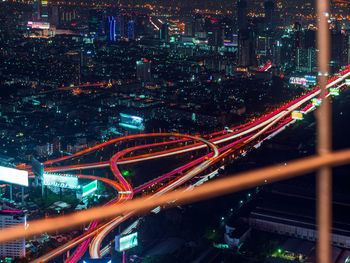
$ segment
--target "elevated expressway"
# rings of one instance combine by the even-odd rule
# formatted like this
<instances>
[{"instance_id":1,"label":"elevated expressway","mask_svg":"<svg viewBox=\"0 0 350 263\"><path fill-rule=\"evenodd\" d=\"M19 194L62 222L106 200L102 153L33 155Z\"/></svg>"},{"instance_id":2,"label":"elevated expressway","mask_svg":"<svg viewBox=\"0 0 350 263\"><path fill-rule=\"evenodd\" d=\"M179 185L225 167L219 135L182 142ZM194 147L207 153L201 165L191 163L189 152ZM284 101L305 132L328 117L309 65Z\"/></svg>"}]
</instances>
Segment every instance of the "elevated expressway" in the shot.
<instances>
[{"instance_id":1,"label":"elevated expressway","mask_svg":"<svg viewBox=\"0 0 350 263\"><path fill-rule=\"evenodd\" d=\"M118 183L104 178L98 178L98 180L103 181L116 189L120 194L118 199L111 200L107 205L116 205L132 198L134 193L136 193L179 172L187 171L187 172L158 191L149 198L153 198L166 192L171 191L205 170L225 157L250 144L257 140L257 144L253 145L256 148L265 140L270 138L282 130L288 125L295 121L290 116L292 111L299 109L306 114L316 108L309 101L314 98L318 98L320 94L320 90L317 86L316 88L297 99L281 107L270 113L250 122L230 129L231 132L223 131L208 135L208 139L204 139L189 135L162 133L132 135L111 140L74 154L60 158L44 162L46 172L62 172L97 168L104 167L110 167ZM170 156L206 148L207 147L211 148L212 152L170 172L134 189L129 184L122 175L118 169L118 165L133 163ZM107 235L111 231L122 222L136 214L137 210L113 219L100 225L95 221L91 223L87 232L62 246L35 260L32 262L45 262L78 245L81 244L72 255L67 262L76 262L84 254L91 239L93 237L90 247L90 255L94 258L99 258L108 251L108 247L100 249L103 240ZM138 138L159 137L176 137L180 139L165 142L139 146L124 150L114 155L108 162L104 162L56 167L50 165L90 153L108 145ZM194 140L200 142L189 145L147 154L124 158L126 154L140 149L151 148L156 146L167 145ZM337 75L329 80L327 88L333 87L341 83L350 76L350 67L348 66ZM77 175L79 177L86 178L89 176ZM219 148L219 144L224 146Z\"/></svg>"}]
</instances>

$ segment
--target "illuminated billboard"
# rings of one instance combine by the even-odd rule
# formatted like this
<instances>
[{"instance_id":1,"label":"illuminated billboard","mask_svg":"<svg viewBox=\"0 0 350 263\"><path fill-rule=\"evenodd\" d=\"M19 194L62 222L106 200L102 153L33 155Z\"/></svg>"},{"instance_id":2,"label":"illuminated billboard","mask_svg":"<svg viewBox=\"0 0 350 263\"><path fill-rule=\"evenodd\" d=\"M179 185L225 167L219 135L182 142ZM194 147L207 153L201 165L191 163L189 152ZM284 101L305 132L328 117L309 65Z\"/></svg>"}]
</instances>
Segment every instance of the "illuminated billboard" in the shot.
<instances>
[{"instance_id":1,"label":"illuminated billboard","mask_svg":"<svg viewBox=\"0 0 350 263\"><path fill-rule=\"evenodd\" d=\"M317 80L316 76L312 76L306 75L304 77L307 83L309 83L315 85L317 81Z\"/></svg>"},{"instance_id":2,"label":"illuminated billboard","mask_svg":"<svg viewBox=\"0 0 350 263\"><path fill-rule=\"evenodd\" d=\"M116 236L115 241L115 250L119 252L121 252L132 248L137 246L138 244L138 234L137 232L126 235L122 235Z\"/></svg>"},{"instance_id":3,"label":"illuminated billboard","mask_svg":"<svg viewBox=\"0 0 350 263\"><path fill-rule=\"evenodd\" d=\"M298 85L308 86L311 85L315 85L317 81L316 76L305 75L304 77L292 77L289 79L289 83L291 84Z\"/></svg>"},{"instance_id":4,"label":"illuminated billboard","mask_svg":"<svg viewBox=\"0 0 350 263\"><path fill-rule=\"evenodd\" d=\"M346 85L350 85L350 79L345 79L345 83Z\"/></svg>"},{"instance_id":5,"label":"illuminated billboard","mask_svg":"<svg viewBox=\"0 0 350 263\"><path fill-rule=\"evenodd\" d=\"M300 85L306 85L306 80L305 78L295 77L291 77L289 81L291 84Z\"/></svg>"},{"instance_id":6,"label":"illuminated billboard","mask_svg":"<svg viewBox=\"0 0 350 263\"><path fill-rule=\"evenodd\" d=\"M79 189L80 187L78 181L78 179L79 178L68 175L64 175L52 174L44 173L43 176L43 184L49 186L53 186L62 188L75 189Z\"/></svg>"},{"instance_id":7,"label":"illuminated billboard","mask_svg":"<svg viewBox=\"0 0 350 263\"><path fill-rule=\"evenodd\" d=\"M330 88L329 90L329 94L334 96L338 96L339 94L339 89L337 88Z\"/></svg>"},{"instance_id":8,"label":"illuminated billboard","mask_svg":"<svg viewBox=\"0 0 350 263\"><path fill-rule=\"evenodd\" d=\"M320 99L314 98L311 100L314 107L315 105L316 107L321 105L322 100Z\"/></svg>"},{"instance_id":9,"label":"illuminated billboard","mask_svg":"<svg viewBox=\"0 0 350 263\"><path fill-rule=\"evenodd\" d=\"M292 119L298 120L302 120L303 118L303 114L301 112L297 111L293 111L291 117L292 115Z\"/></svg>"},{"instance_id":10,"label":"illuminated billboard","mask_svg":"<svg viewBox=\"0 0 350 263\"><path fill-rule=\"evenodd\" d=\"M95 180L86 185L82 186L82 196L84 197L96 191L97 189L97 180Z\"/></svg>"},{"instance_id":11,"label":"illuminated billboard","mask_svg":"<svg viewBox=\"0 0 350 263\"><path fill-rule=\"evenodd\" d=\"M120 112L120 116L121 120L119 124L120 126L132 129L143 130L145 127L143 121L144 123L144 119L140 117L136 116L129 115L121 113Z\"/></svg>"},{"instance_id":12,"label":"illuminated billboard","mask_svg":"<svg viewBox=\"0 0 350 263\"><path fill-rule=\"evenodd\" d=\"M2 181L8 183L15 184L23 186L28 186L28 172L23 170L19 170L17 169L0 166L0 181Z\"/></svg>"},{"instance_id":13,"label":"illuminated billboard","mask_svg":"<svg viewBox=\"0 0 350 263\"><path fill-rule=\"evenodd\" d=\"M50 23L46 22L38 22L28 21L27 24L27 26L33 29L49 29L50 27Z\"/></svg>"}]
</instances>

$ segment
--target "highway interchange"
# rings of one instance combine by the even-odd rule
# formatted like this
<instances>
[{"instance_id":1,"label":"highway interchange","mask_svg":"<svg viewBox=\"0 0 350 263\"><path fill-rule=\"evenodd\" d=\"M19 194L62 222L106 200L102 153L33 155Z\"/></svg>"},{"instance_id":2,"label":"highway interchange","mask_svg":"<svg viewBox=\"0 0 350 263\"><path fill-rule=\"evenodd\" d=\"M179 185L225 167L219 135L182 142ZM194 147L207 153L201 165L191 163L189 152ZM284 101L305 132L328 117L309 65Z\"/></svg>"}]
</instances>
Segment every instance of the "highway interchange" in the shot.
<instances>
[{"instance_id":1,"label":"highway interchange","mask_svg":"<svg viewBox=\"0 0 350 263\"><path fill-rule=\"evenodd\" d=\"M119 193L118 197L109 201L105 206L116 205L128 201L141 191L170 177L182 173L176 179L169 182L154 193L150 194L149 198L154 198L167 192L171 191L188 182L196 176L208 170L208 168L221 166L220 162L228 156L245 155L251 149L259 147L262 142L274 136L297 120L291 118L291 113L297 110L305 114L317 108L310 100L320 97L320 89L316 87L304 95L259 118L241 125L201 137L182 134L164 133L140 134L116 138L77 153L60 158L44 162L45 173L58 173L110 167L116 181L100 177L80 174L75 176L87 179L98 180L113 187ZM89 250L91 258L100 258L107 254L111 248L110 244L102 248L102 243L109 233L121 223L135 216L138 211L133 211L105 222L92 221L84 234L31 262L46 262L76 247L75 251L71 253L66 262L76 262ZM123 176L118 167L120 165L147 161L204 149L209 149L208 153L181 166L140 186L133 188ZM64 161L84 156L110 145L142 138L150 139L158 137L163 138L167 141L143 145L125 149L112 156L109 161L81 164L58 166ZM339 88L344 85L344 80L350 76L350 66L348 66L328 81L327 88L334 87ZM150 149L167 145L168 149L130 157L123 157L132 152L136 152L143 149ZM123 233L127 233L137 226L138 220L136 219ZM189 142L189 144L178 147L177 143ZM212 173L204 174L204 179L212 175ZM190 185L187 190L191 189L195 185Z\"/></svg>"}]
</instances>

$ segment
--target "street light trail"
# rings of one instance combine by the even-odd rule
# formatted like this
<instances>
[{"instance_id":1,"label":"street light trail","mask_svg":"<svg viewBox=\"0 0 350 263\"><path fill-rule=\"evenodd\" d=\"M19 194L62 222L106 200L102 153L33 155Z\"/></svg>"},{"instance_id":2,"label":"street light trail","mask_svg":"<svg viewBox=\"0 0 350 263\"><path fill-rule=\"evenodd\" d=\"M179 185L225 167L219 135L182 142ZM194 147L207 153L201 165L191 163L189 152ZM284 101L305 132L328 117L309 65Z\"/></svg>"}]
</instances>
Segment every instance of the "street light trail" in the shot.
<instances>
[{"instance_id":1,"label":"street light trail","mask_svg":"<svg viewBox=\"0 0 350 263\"><path fill-rule=\"evenodd\" d=\"M123 204L106 209L103 207L98 207L68 215L52 218L35 220L30 222L31 227L24 229L22 225L4 229L0 231L0 243L26 236L34 235L44 232L51 232L60 229L65 229L75 226L97 219L102 219L120 215L135 210L140 211L165 204L170 204L175 199L179 201L176 205L207 199L263 184L267 182L271 183L276 181L283 180L316 170L321 166L338 166L350 162L350 150L343 150L336 152L330 153L323 156L314 156L290 162L288 166L282 165L277 165L248 172L239 173L233 176L219 179L200 186L191 191L186 192L176 191L165 194L155 198L144 197L131 200Z\"/></svg>"},{"instance_id":2,"label":"street light trail","mask_svg":"<svg viewBox=\"0 0 350 263\"><path fill-rule=\"evenodd\" d=\"M288 114L294 109L297 108L297 105L300 106L308 100L318 95L319 93L319 89L315 89L301 98L299 98L300 102L300 103L296 104L296 100L290 103L287 105L290 105L294 103L293 107L290 107L286 110L275 115L274 118L270 118L269 121L270 119L268 126L271 127ZM331 86L335 85L346 78L350 75L349 70L349 66L341 72L341 77L338 77L330 80L328 85L327 86L328 89ZM92 151L109 144L114 143L112 142L108 142L101 144L96 147L91 148L78 153L75 155L63 157L65 159L59 158L60 160L56 159L58 163L58 161L69 159L82 154L85 154ZM265 127L264 129L253 136L256 136L253 138L256 138L264 132L261 132L269 129ZM47 162L43 164L49 164L54 163L51 161ZM250 129L246 128L242 133ZM258 128L257 129L261 128L265 125L263 125ZM311 105L307 110L311 109ZM124 137L123 139L130 139L125 137ZM222 140L226 140L228 138L226 138ZM196 168L194 168L194 171L196 171ZM234 136L238 136L236 135L232 135ZM252 141L253 139L249 140ZM197 170L200 169L199 167ZM227 137L233 137L229 136ZM160 156L157 157L160 158Z\"/></svg>"}]
</instances>

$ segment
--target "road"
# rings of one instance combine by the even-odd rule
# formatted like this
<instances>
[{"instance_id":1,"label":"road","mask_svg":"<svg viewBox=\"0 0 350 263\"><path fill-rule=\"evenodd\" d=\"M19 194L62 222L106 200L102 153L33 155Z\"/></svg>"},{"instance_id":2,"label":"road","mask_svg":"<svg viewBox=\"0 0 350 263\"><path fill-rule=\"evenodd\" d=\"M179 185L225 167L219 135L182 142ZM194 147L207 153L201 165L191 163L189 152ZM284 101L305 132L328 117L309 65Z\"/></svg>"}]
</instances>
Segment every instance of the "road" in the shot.
<instances>
[{"instance_id":1,"label":"road","mask_svg":"<svg viewBox=\"0 0 350 263\"><path fill-rule=\"evenodd\" d=\"M256 147L268 138L275 135L293 122L294 122L290 116L291 112L307 104L301 111L307 113L316 108L309 101L314 98L318 98L320 94L320 90L317 86L315 89L270 113L265 115L258 119L236 127L231 128L234 132L221 131L208 135L208 140L192 136L179 134L157 133L133 135L118 138L108 141L74 154L60 158L44 162L46 172L58 172L89 169L104 167L110 167L118 182L117 186L123 188L121 192L130 193L126 196L118 199L115 203L110 205L114 205L132 198L134 191L122 175L118 169L118 165L133 163L175 155L197 150L207 147L212 148L212 153L190 162L182 166L167 174L152 180L140 187L136 188L137 193L142 190L153 184L161 181L168 177L184 170L188 170L185 174L158 191L151 198L175 189L195 176L199 174L226 156L258 140ZM134 215L135 211L121 217L118 217L97 227L97 222L93 221L88 232L83 235L69 242L61 247L38 259L32 262L45 262L83 242L73 254L70 258L68 262L75 262L82 256L86 249L91 238L93 237L90 249L90 253L92 257L97 258L101 256L101 252L100 248L103 240L109 232L122 222ZM114 155L109 161L96 163L56 167L51 165L85 155L109 145L139 138L149 138L159 136L167 137L174 136L182 138L180 139L159 143L139 146L127 149ZM121 157L129 152L153 147L163 145L169 145L194 140L201 142L167 150L126 158ZM350 67L348 66L336 76L330 79L326 88L332 87L340 83L350 76ZM266 134L270 134L261 141L259 138ZM219 144L230 143L219 148ZM103 249L103 254L107 249Z\"/></svg>"}]
</instances>

